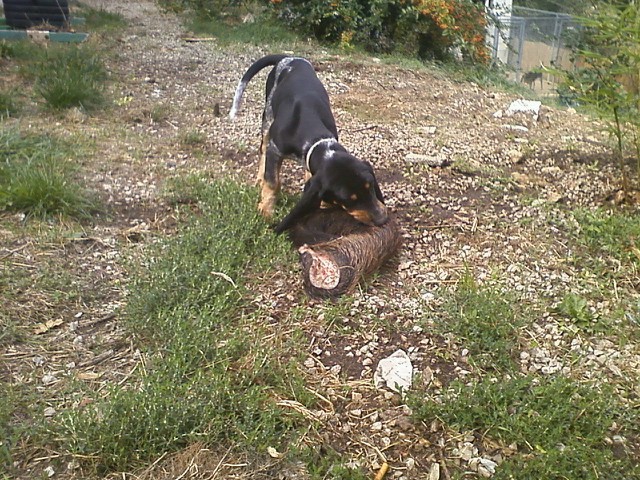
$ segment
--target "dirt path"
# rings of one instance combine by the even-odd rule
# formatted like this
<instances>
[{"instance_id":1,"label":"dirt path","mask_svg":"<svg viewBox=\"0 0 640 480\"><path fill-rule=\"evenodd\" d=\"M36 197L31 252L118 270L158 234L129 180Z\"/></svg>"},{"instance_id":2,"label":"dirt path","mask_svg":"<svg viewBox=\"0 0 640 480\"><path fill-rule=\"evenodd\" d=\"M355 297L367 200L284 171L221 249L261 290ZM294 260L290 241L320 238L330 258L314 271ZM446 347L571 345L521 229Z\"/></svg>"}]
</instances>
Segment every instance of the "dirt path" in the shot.
<instances>
[{"instance_id":1,"label":"dirt path","mask_svg":"<svg viewBox=\"0 0 640 480\"><path fill-rule=\"evenodd\" d=\"M506 115L507 109L516 96L465 83L456 83L438 73L386 65L374 57L353 61L319 52L310 55L330 93L343 143L357 155L373 162L390 206L397 214L405 231L405 247L393 267L356 293L346 321L366 322L350 332L327 331L321 321L308 320L304 328L314 339L304 370L325 391L334 411L325 414L326 434L333 447L375 471L383 457L394 466L389 478L426 478L455 442L434 428L427 440L408 419L409 412L392 393L372 388L373 370L380 359L400 348L409 351L413 363L436 393L443 384L469 374L464 347L424 331L424 320L439 304L443 293L470 268L477 281L491 283L496 279L532 304L544 299L559 299L581 269L566 261L572 251L565 232L555 229L551 217L564 219L568 208L606 204L616 193L616 174L609 165L604 142L590 121L572 112L543 106L539 119L527 114ZM20 351L24 358L41 359L17 370L26 378L41 379L43 374L76 368L103 383L123 381L139 361L139 354L123 335L114 314L124 301L125 270L120 261L123 250L131 255L159 235L172 232L176 222L158 196L168 178L193 173L212 178L231 176L250 183L255 175L264 78L258 78L251 84L237 122L226 118L236 83L251 61L268 52L251 46L240 52L220 49L215 42L188 42L176 16L162 13L152 1L84 0L87 5L121 13L130 25L116 35L119 55L110 62L114 98L120 107L100 116L68 118L53 128L62 132L75 127L94 139L101 158L87 162L92 182L108 199L115 216L78 242L60 247L77 267L95 269L89 281L103 293L63 315L72 320L62 333L50 333L51 349ZM573 340L550 318L528 332L537 348L521 356L523 371L544 373L560 371L580 377L594 360L587 354L570 364L560 359ZM276 283L265 285L260 297L276 310L304 307L307 319L321 318L323 305L300 300L301 280L294 266ZM611 353L618 368L638 366L636 346L620 352L612 345L585 339L584 347ZM284 179L289 191L299 190L302 176L297 171ZM218 462L186 452L210 467ZM226 478L252 474L230 469ZM352 392L349 398L337 394L345 387ZM284 470L279 478L300 478ZM46 462L36 462L33 471L40 471Z\"/></svg>"}]
</instances>

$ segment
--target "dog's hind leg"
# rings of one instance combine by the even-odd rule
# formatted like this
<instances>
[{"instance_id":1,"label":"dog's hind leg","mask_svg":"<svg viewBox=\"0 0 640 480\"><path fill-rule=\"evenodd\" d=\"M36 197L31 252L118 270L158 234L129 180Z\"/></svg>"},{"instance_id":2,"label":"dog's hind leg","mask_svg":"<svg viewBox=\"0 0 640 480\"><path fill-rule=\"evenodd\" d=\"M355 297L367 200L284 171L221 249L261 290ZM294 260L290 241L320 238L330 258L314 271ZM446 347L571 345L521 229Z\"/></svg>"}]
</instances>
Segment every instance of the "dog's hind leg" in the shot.
<instances>
[{"instance_id":1,"label":"dog's hind leg","mask_svg":"<svg viewBox=\"0 0 640 480\"><path fill-rule=\"evenodd\" d=\"M259 152L259 160L258 171L255 183L256 186L260 186L264 180L265 173L266 153L270 138L268 131L263 132L262 139Z\"/></svg>"},{"instance_id":2,"label":"dog's hind leg","mask_svg":"<svg viewBox=\"0 0 640 480\"><path fill-rule=\"evenodd\" d=\"M264 148L265 152L262 162L259 181L261 184L261 199L258 208L262 215L267 218L271 218L274 213L277 195L281 188L280 174L283 158L280 152L270 140Z\"/></svg>"}]
</instances>

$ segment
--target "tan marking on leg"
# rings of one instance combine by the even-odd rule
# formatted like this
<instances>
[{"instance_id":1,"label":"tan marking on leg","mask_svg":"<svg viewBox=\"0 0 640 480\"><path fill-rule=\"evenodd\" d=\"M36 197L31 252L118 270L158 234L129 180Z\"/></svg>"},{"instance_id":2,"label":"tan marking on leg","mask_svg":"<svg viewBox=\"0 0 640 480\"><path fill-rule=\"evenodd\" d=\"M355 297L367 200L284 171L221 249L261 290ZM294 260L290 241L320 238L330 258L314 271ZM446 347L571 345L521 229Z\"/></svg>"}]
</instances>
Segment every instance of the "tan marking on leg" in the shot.
<instances>
[{"instance_id":1,"label":"tan marking on leg","mask_svg":"<svg viewBox=\"0 0 640 480\"><path fill-rule=\"evenodd\" d=\"M280 185L270 185L265 180L262 184L261 195L261 199L259 204L258 209L263 216L268 219L272 218L274 213L277 195L280 187Z\"/></svg>"}]
</instances>

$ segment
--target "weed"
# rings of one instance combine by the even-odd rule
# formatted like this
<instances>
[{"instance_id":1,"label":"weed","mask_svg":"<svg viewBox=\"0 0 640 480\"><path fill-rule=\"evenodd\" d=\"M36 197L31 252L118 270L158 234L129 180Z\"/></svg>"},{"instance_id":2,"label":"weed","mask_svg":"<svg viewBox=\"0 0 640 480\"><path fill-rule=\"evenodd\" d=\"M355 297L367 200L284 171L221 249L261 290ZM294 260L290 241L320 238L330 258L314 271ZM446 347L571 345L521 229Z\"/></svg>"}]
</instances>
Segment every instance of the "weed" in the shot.
<instances>
[{"instance_id":1,"label":"weed","mask_svg":"<svg viewBox=\"0 0 640 480\"><path fill-rule=\"evenodd\" d=\"M190 182L182 186L191 190L175 194L198 202L200 214L191 217L179 237L160 243L146 263L149 268L139 272L132 283L125 322L148 357L145 375L130 379L136 388L113 388L106 399L97 399L93 407L81 412L69 411L58 425L66 450L95 458L94 468L101 472L121 469L169 450L176 450L195 440L212 443L223 442L248 446L258 451L287 442L298 420L277 406L276 399L292 397L299 401L308 401L295 367L294 336L279 336L256 320L262 313L242 314L247 279L260 270L269 268L290 254L286 239L273 235L254 207L255 191L227 181L204 186Z\"/></svg>"},{"instance_id":2,"label":"weed","mask_svg":"<svg viewBox=\"0 0 640 480\"><path fill-rule=\"evenodd\" d=\"M584 327L590 324L593 320L593 315L589 308L587 300L579 295L572 293L567 293L558 305L557 308L558 313L572 320L577 325Z\"/></svg>"},{"instance_id":3,"label":"weed","mask_svg":"<svg viewBox=\"0 0 640 480\"><path fill-rule=\"evenodd\" d=\"M563 377L539 379L529 375L496 382L488 378L470 386L456 382L439 401L426 400L415 393L409 400L417 419L429 423L436 417L448 426L462 432L472 431L504 446L517 444L517 452L498 467L494 478L501 479L547 478L552 479L596 479L601 478L624 479L640 473L630 460L616 458L606 441L611 434L632 434L638 413L612 401L612 388L605 386L583 385ZM619 433L618 428L628 430Z\"/></svg>"},{"instance_id":4,"label":"weed","mask_svg":"<svg viewBox=\"0 0 640 480\"><path fill-rule=\"evenodd\" d=\"M0 134L0 209L21 211L30 216L43 217L61 215L79 218L87 218L97 210L97 204L74 179L75 167L68 159L71 147L51 137L45 136L24 136L14 130L4 129Z\"/></svg>"},{"instance_id":5,"label":"weed","mask_svg":"<svg viewBox=\"0 0 640 480\"><path fill-rule=\"evenodd\" d=\"M470 353L470 361L482 368L488 368L500 371L513 371L515 367L514 355L519 343L519 328L523 325L525 320L523 311L517 307L518 303L512 296L491 288L480 288L469 274L462 278L456 290L445 303L444 308L445 314L440 322L440 330L454 333Z\"/></svg>"}]
</instances>

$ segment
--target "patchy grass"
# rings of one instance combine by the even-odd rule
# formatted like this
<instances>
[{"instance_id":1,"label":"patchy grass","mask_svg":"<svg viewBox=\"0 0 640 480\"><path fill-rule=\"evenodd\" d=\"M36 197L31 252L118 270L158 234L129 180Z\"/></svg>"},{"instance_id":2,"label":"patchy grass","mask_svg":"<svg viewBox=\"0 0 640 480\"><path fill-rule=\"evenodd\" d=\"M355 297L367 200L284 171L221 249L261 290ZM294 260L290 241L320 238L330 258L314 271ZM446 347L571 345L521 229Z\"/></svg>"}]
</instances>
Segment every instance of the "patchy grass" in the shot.
<instances>
[{"instance_id":1,"label":"patchy grass","mask_svg":"<svg viewBox=\"0 0 640 480\"><path fill-rule=\"evenodd\" d=\"M80 3L77 16L85 18L85 26L87 30L101 32L116 32L122 30L127 24L126 20L121 14L108 11L101 7L99 8L94 8L83 3Z\"/></svg>"},{"instance_id":2,"label":"patchy grass","mask_svg":"<svg viewBox=\"0 0 640 480\"><path fill-rule=\"evenodd\" d=\"M460 344L469 350L469 362L478 367L499 372L510 372L516 369L516 355L520 342L520 328L527 323L527 313L512 294L499 291L492 287L479 287L471 276L465 275L455 290L446 300L443 307L444 314L437 325L442 333L453 333Z\"/></svg>"},{"instance_id":3,"label":"patchy grass","mask_svg":"<svg viewBox=\"0 0 640 480\"><path fill-rule=\"evenodd\" d=\"M126 324L147 358L145 372L131 379L127 387L114 387L105 398L97 397L92 405L83 411L70 411L58 423L56 433L62 440L58 448L85 459L94 471L100 473L129 468L143 461L153 459L167 451L175 451L197 440L209 444L224 442L243 446L263 455L269 446L284 450L292 440L299 417L278 406L279 399L308 400L293 361L296 357L295 335L282 336L259 322L260 312L245 311L246 286L253 274L276 266L289 256L290 249L283 238L274 236L256 213L253 200L256 192L227 181L209 186L191 182L190 192L177 192L173 195L198 201L201 213L188 219L179 237L160 242L143 264L148 266L134 276L126 316Z\"/></svg>"},{"instance_id":4,"label":"patchy grass","mask_svg":"<svg viewBox=\"0 0 640 480\"><path fill-rule=\"evenodd\" d=\"M199 35L212 35L217 38L221 46L231 46L240 44L260 46L269 45L274 49L283 48L289 49L294 48L296 44L300 43L300 38L295 34L284 27L281 23L274 20L264 19L260 21L244 23L240 22L235 23L217 22L212 22L211 19L199 17L189 19L188 28Z\"/></svg>"},{"instance_id":5,"label":"patchy grass","mask_svg":"<svg viewBox=\"0 0 640 480\"><path fill-rule=\"evenodd\" d=\"M640 250L638 246L640 242L640 215L629 213L607 211L603 209L595 210L578 210L574 211L574 217L578 224L577 240L588 248L591 254L597 258L603 256L611 257L621 262L624 266L636 269L640 266Z\"/></svg>"},{"instance_id":6,"label":"patchy grass","mask_svg":"<svg viewBox=\"0 0 640 480\"><path fill-rule=\"evenodd\" d=\"M76 180L76 167L71 160L72 146L53 137L42 135L24 135L13 129L3 129L0 133L0 195L0 209L22 212L28 216L44 218L62 215L77 218L89 218L98 208L98 203Z\"/></svg>"},{"instance_id":7,"label":"patchy grass","mask_svg":"<svg viewBox=\"0 0 640 480\"><path fill-rule=\"evenodd\" d=\"M613 389L607 386L584 385L563 377L539 378L531 376L519 376L498 381L488 378L477 383L467 384L456 382L441 398L425 400L418 395L412 395L410 403L417 418L428 423L437 418L448 427L460 432L472 432L484 438L486 443L496 442L504 447L510 446L513 454L496 468L496 479L529 478L597 480L601 478L622 479L635 478L640 472L640 468L630 455L614 454L612 436L637 435L638 410L612 398Z\"/></svg>"},{"instance_id":8,"label":"patchy grass","mask_svg":"<svg viewBox=\"0 0 640 480\"><path fill-rule=\"evenodd\" d=\"M18 96L18 92L14 89L10 89L5 91L0 91L0 121L6 118L11 117L15 117L19 113L20 109L20 102L17 100Z\"/></svg>"}]
</instances>

